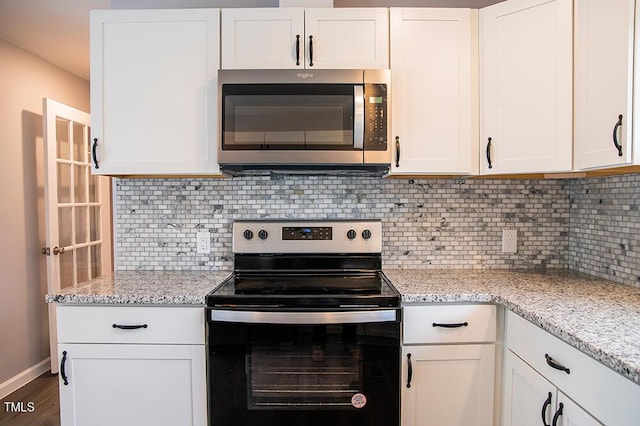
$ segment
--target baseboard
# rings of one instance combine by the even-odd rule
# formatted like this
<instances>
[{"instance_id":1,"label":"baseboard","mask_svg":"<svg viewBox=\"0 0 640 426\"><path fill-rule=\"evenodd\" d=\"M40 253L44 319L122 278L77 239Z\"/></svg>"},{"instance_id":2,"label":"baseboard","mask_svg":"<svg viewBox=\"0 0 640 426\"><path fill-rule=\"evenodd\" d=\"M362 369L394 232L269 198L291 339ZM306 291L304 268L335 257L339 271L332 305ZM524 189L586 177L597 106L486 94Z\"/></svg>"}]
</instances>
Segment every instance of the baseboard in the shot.
<instances>
[{"instance_id":1,"label":"baseboard","mask_svg":"<svg viewBox=\"0 0 640 426\"><path fill-rule=\"evenodd\" d=\"M0 384L0 399L4 399L8 395L50 370L50 358L48 357L37 364L29 368Z\"/></svg>"}]
</instances>

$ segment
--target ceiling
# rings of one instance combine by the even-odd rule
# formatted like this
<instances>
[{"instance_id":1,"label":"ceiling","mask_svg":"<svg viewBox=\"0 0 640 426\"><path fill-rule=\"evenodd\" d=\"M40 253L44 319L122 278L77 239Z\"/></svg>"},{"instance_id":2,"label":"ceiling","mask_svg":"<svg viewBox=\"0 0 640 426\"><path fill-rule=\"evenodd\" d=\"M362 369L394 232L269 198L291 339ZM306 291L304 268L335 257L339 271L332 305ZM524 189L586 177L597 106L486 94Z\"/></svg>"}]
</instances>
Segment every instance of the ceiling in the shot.
<instances>
[{"instance_id":1,"label":"ceiling","mask_svg":"<svg viewBox=\"0 0 640 426\"><path fill-rule=\"evenodd\" d=\"M0 0L0 37L72 73L89 81L89 11L93 9L134 9L167 8L220 7L277 7L280 0ZM352 6L431 6L482 7L502 0L333 0L336 7ZM306 0L295 0L302 3Z\"/></svg>"},{"instance_id":2,"label":"ceiling","mask_svg":"<svg viewBox=\"0 0 640 426\"><path fill-rule=\"evenodd\" d=\"M72 73L89 81L89 11L93 9L125 9L219 7L265 7L278 5L278 0L0 0L0 37Z\"/></svg>"}]
</instances>

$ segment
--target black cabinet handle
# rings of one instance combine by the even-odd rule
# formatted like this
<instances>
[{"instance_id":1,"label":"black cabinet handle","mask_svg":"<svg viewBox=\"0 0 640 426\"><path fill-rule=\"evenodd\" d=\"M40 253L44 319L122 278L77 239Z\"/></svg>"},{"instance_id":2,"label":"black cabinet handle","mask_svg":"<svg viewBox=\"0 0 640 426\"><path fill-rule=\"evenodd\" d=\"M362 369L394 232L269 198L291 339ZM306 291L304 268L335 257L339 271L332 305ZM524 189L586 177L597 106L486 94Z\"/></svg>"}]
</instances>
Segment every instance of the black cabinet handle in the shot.
<instances>
[{"instance_id":1,"label":"black cabinet handle","mask_svg":"<svg viewBox=\"0 0 640 426\"><path fill-rule=\"evenodd\" d=\"M300 35L296 35L296 65L300 65Z\"/></svg>"},{"instance_id":2,"label":"black cabinet handle","mask_svg":"<svg viewBox=\"0 0 640 426\"><path fill-rule=\"evenodd\" d=\"M615 146L618 151L618 156L623 156L622 147L618 140L618 130L622 125L622 123L623 115L618 115L618 120L615 125L613 129L613 142Z\"/></svg>"},{"instance_id":3,"label":"black cabinet handle","mask_svg":"<svg viewBox=\"0 0 640 426\"><path fill-rule=\"evenodd\" d=\"M67 378L65 369L66 361L67 351L63 351L62 354L63 356L61 361L60 370L61 378L63 379L63 383L65 386L68 385L68 378Z\"/></svg>"},{"instance_id":4,"label":"black cabinet handle","mask_svg":"<svg viewBox=\"0 0 640 426\"><path fill-rule=\"evenodd\" d=\"M489 137L488 140L486 147L486 157L488 164L488 168L491 169L492 169L491 153L492 139L493 138Z\"/></svg>"},{"instance_id":5,"label":"black cabinet handle","mask_svg":"<svg viewBox=\"0 0 640 426\"><path fill-rule=\"evenodd\" d=\"M468 322L460 323L435 323L435 321L432 325L433 327L452 328L459 328L464 326L465 327L469 325Z\"/></svg>"},{"instance_id":6,"label":"black cabinet handle","mask_svg":"<svg viewBox=\"0 0 640 426\"><path fill-rule=\"evenodd\" d=\"M399 167L400 154L400 144L399 137L397 136L395 137L396 155L396 162L395 166L398 167Z\"/></svg>"},{"instance_id":7,"label":"black cabinet handle","mask_svg":"<svg viewBox=\"0 0 640 426\"><path fill-rule=\"evenodd\" d=\"M550 392L549 391L548 396L543 405L541 414L542 416L542 422L544 426L550 426L546 421L546 412L552 401L552 393Z\"/></svg>"},{"instance_id":8,"label":"black cabinet handle","mask_svg":"<svg viewBox=\"0 0 640 426\"><path fill-rule=\"evenodd\" d=\"M563 403L559 403L559 406L555 414L554 415L552 422L552 426L557 426L559 417L563 414L563 407L564 407Z\"/></svg>"},{"instance_id":9,"label":"black cabinet handle","mask_svg":"<svg viewBox=\"0 0 640 426\"><path fill-rule=\"evenodd\" d=\"M546 363L551 367L558 370L563 371L564 371L568 374L570 374L570 369L558 363L551 357L547 354L545 354Z\"/></svg>"},{"instance_id":10,"label":"black cabinet handle","mask_svg":"<svg viewBox=\"0 0 640 426\"><path fill-rule=\"evenodd\" d=\"M313 36L310 35L309 38L309 60L310 58L309 66L313 66Z\"/></svg>"},{"instance_id":11,"label":"black cabinet handle","mask_svg":"<svg viewBox=\"0 0 640 426\"><path fill-rule=\"evenodd\" d=\"M96 151L98 143L98 139L96 138L93 139L92 150L92 157L94 162L95 168L96 169L100 168L99 167Z\"/></svg>"},{"instance_id":12,"label":"black cabinet handle","mask_svg":"<svg viewBox=\"0 0 640 426\"><path fill-rule=\"evenodd\" d=\"M412 375L412 368L411 357L411 353L408 353L407 355L408 367L408 371L407 382L406 387L409 388L411 387Z\"/></svg>"},{"instance_id":13,"label":"black cabinet handle","mask_svg":"<svg viewBox=\"0 0 640 426\"><path fill-rule=\"evenodd\" d=\"M143 328L147 328L148 326L147 324L135 325L125 325L115 324L115 323L111 326L114 328L126 330L131 330Z\"/></svg>"}]
</instances>

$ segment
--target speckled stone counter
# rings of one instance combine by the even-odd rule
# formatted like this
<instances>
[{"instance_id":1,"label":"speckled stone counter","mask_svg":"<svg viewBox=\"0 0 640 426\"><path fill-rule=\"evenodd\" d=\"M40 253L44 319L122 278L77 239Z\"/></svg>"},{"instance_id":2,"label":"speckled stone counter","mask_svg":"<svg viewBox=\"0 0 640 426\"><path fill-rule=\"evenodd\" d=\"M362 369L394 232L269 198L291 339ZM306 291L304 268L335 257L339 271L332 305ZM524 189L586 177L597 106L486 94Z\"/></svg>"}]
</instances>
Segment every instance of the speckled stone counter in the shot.
<instances>
[{"instance_id":1,"label":"speckled stone counter","mask_svg":"<svg viewBox=\"0 0 640 426\"><path fill-rule=\"evenodd\" d=\"M47 294L45 300L49 303L88 304L181 305L204 305L206 295L218 285L229 275L231 271L207 272L175 271L162 272L150 271L118 271L110 275L94 279L74 287L68 287L55 294Z\"/></svg>"},{"instance_id":2,"label":"speckled stone counter","mask_svg":"<svg viewBox=\"0 0 640 426\"><path fill-rule=\"evenodd\" d=\"M569 271L560 270L543 272L488 270L384 270L387 276L402 295L402 303L427 303L484 302L501 304L516 313L640 385L640 288L617 284L609 281Z\"/></svg>"},{"instance_id":3,"label":"speckled stone counter","mask_svg":"<svg viewBox=\"0 0 640 426\"><path fill-rule=\"evenodd\" d=\"M561 270L541 272L493 270L403 270L385 269L385 273L401 294L403 303L497 303L506 307L640 385L640 289L577 273ZM46 301L50 303L87 304L171 305L204 305L206 295L224 280L231 271L209 272L145 272L121 271L62 291L58 294L46 294Z\"/></svg>"}]
</instances>

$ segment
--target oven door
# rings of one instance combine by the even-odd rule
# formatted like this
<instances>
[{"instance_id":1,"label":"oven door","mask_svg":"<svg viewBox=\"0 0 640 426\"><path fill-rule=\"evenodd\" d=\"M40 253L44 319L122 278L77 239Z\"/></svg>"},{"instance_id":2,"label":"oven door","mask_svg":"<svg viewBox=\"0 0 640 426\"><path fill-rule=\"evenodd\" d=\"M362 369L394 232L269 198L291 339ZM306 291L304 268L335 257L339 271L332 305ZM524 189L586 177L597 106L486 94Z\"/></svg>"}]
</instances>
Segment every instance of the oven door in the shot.
<instances>
[{"instance_id":1,"label":"oven door","mask_svg":"<svg viewBox=\"0 0 640 426\"><path fill-rule=\"evenodd\" d=\"M390 426L399 426L400 313L398 309L358 312L253 312L210 309L208 322L209 420L211 426L245 425L250 426L275 425Z\"/></svg>"}]
</instances>

